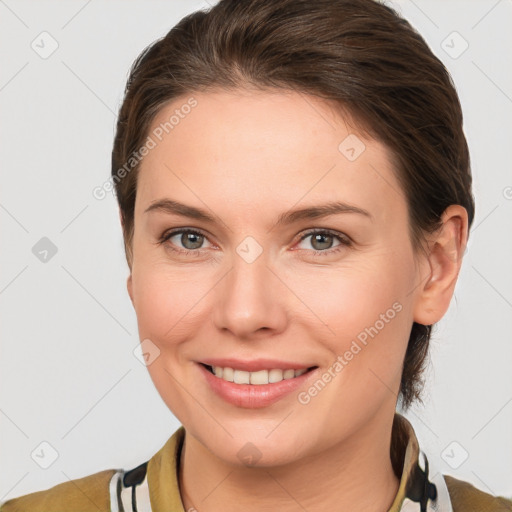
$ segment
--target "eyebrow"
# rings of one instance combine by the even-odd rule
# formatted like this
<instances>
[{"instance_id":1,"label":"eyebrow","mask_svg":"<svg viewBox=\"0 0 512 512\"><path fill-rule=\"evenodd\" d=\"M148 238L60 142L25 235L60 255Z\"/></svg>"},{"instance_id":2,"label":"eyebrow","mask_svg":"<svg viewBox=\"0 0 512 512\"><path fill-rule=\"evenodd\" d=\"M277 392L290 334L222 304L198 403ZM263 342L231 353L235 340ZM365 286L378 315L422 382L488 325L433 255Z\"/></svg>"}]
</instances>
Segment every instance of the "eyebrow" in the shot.
<instances>
[{"instance_id":1,"label":"eyebrow","mask_svg":"<svg viewBox=\"0 0 512 512\"><path fill-rule=\"evenodd\" d=\"M276 222L276 226L292 224L301 220L314 219L342 213L356 213L367 217L373 220L373 216L368 211L353 205L338 201L292 210L282 213L278 218ZM215 223L217 219L205 210L178 202L170 199L163 199L154 202L146 209L144 213L156 211L187 217L210 223Z\"/></svg>"}]
</instances>

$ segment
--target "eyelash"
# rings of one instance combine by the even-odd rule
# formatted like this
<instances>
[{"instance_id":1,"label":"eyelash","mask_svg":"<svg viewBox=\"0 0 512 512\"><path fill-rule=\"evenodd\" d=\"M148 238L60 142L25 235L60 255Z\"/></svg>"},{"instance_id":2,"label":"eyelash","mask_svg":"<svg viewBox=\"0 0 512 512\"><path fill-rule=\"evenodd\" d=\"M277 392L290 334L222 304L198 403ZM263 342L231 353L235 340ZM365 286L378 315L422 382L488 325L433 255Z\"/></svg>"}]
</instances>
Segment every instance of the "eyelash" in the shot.
<instances>
[{"instance_id":1,"label":"eyelash","mask_svg":"<svg viewBox=\"0 0 512 512\"><path fill-rule=\"evenodd\" d=\"M314 257L321 257L327 255L331 255L345 248L352 246L352 242L349 237L328 229L323 229L317 228L308 231L301 237L297 243L301 242L309 236L319 234L326 234L332 236L337 239L340 243L339 245L329 249L323 250L311 250ZM164 232L157 243L161 245L165 244L171 238L177 234L183 234L183 233L199 235L205 238L208 238L206 234L196 229L185 229L181 228L173 231ZM172 247L172 245L168 244L168 249L186 256L201 256L201 249L191 250Z\"/></svg>"}]
</instances>

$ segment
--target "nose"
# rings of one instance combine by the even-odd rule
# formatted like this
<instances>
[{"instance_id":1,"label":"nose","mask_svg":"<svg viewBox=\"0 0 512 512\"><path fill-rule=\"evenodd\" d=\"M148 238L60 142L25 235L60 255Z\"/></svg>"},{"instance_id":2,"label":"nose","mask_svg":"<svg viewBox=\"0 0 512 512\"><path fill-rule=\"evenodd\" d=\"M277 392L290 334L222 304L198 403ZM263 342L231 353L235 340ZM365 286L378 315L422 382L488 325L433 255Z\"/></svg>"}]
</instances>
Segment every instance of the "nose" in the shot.
<instances>
[{"instance_id":1,"label":"nose","mask_svg":"<svg viewBox=\"0 0 512 512\"><path fill-rule=\"evenodd\" d=\"M214 323L219 330L228 331L237 339L246 341L263 337L268 337L284 331L287 321L287 309L284 305L288 295L283 284L268 265L269 263L263 253L254 261L249 263L235 253L232 267L215 289L216 293L214 311Z\"/></svg>"}]
</instances>

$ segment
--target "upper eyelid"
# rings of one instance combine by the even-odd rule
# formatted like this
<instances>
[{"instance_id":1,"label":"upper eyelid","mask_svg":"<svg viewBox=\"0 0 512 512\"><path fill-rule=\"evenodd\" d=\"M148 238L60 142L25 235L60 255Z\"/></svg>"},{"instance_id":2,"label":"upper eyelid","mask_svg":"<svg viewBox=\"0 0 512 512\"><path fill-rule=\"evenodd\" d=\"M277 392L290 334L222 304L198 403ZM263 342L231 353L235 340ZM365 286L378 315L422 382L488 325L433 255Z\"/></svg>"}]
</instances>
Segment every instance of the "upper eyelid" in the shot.
<instances>
[{"instance_id":1,"label":"upper eyelid","mask_svg":"<svg viewBox=\"0 0 512 512\"><path fill-rule=\"evenodd\" d=\"M308 230L300 237L300 240L302 240L308 236L309 236L320 233L327 233L333 236L346 239L350 241L351 241L351 238L347 235L341 232L339 232L335 230L324 228L312 228Z\"/></svg>"},{"instance_id":2,"label":"upper eyelid","mask_svg":"<svg viewBox=\"0 0 512 512\"><path fill-rule=\"evenodd\" d=\"M209 241L210 236L209 234L197 228L174 228L176 229L171 229L164 232L160 238L164 240L166 240L173 236L177 234L184 233L196 233L208 239Z\"/></svg>"}]
</instances>

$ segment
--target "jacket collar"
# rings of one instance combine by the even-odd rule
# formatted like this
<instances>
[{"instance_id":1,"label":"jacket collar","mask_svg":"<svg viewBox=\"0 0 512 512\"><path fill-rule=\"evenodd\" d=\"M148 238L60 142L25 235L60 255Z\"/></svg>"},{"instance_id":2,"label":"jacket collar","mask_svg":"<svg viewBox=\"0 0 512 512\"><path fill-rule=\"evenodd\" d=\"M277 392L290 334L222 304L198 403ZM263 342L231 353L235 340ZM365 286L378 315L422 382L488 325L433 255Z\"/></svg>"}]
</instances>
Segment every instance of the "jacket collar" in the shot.
<instances>
[{"instance_id":1,"label":"jacket collar","mask_svg":"<svg viewBox=\"0 0 512 512\"><path fill-rule=\"evenodd\" d=\"M402 415L395 413L392 430L391 451L391 458L394 471L400 481L398 492L388 512L453 512L452 506L445 480L441 473L434 468L427 458L426 454L420 450L417 438L410 422ZM184 426L181 426L169 439L161 449L149 460L147 468L147 479L151 503L153 510L171 510L175 512L185 512L179 491L178 474L178 467L185 434Z\"/></svg>"}]
</instances>

